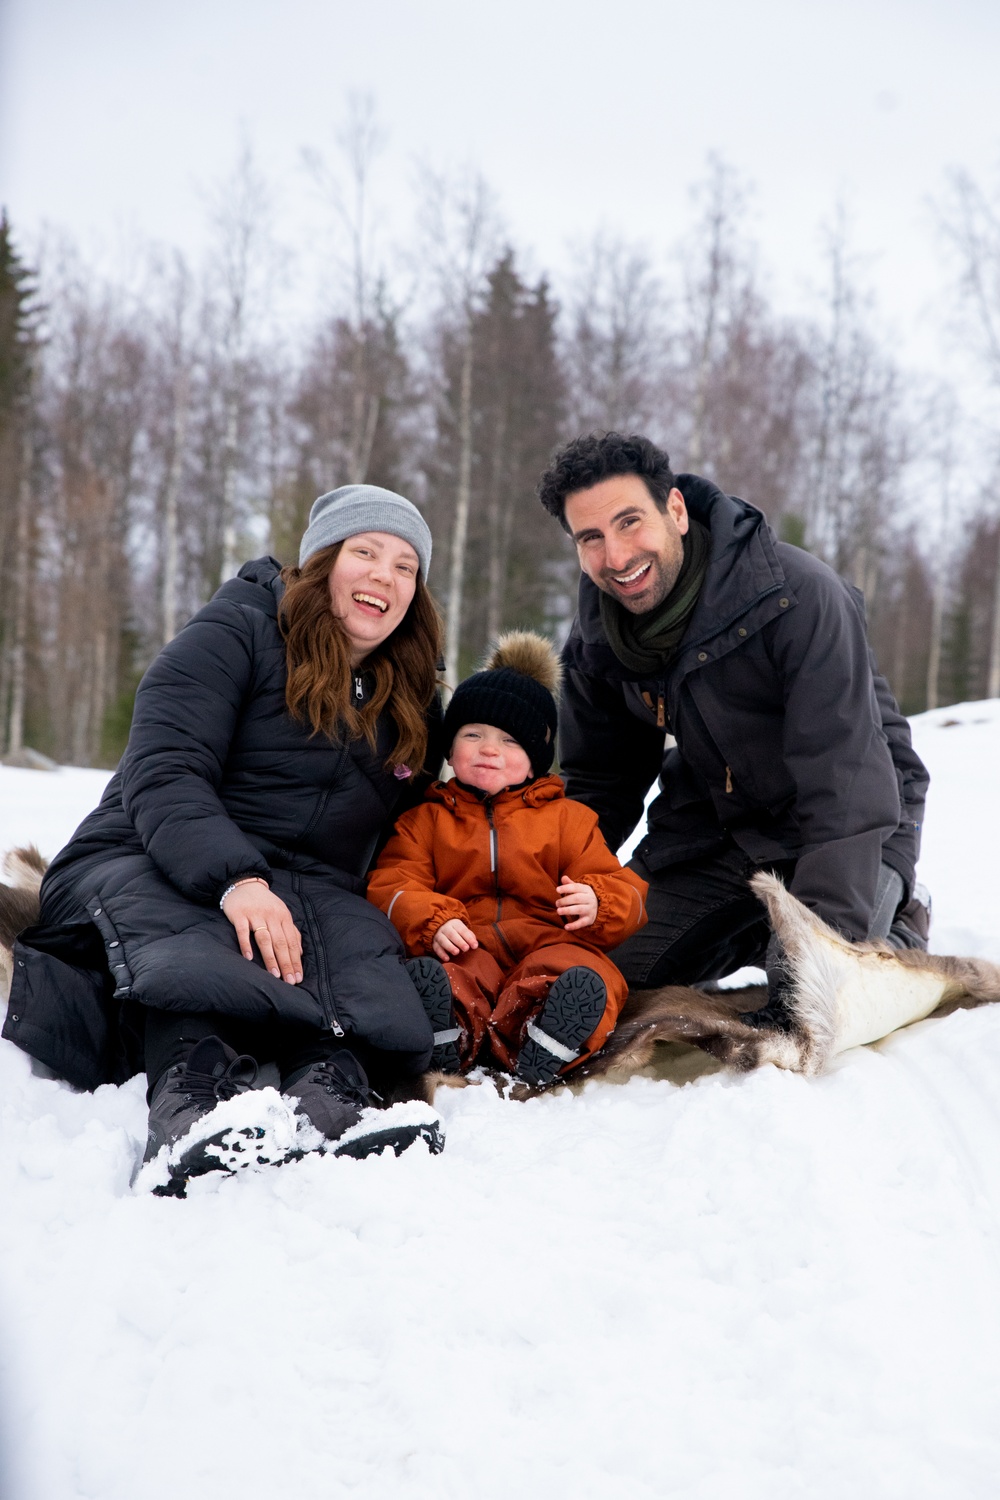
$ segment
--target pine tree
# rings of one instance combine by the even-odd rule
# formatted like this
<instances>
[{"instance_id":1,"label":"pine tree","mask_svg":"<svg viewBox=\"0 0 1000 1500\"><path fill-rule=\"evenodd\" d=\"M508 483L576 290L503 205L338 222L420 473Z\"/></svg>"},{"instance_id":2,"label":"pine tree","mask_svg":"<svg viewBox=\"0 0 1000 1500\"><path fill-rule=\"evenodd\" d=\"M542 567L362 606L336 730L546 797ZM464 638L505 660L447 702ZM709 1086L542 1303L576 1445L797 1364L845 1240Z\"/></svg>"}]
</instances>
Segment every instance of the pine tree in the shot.
<instances>
[{"instance_id":1,"label":"pine tree","mask_svg":"<svg viewBox=\"0 0 1000 1500\"><path fill-rule=\"evenodd\" d=\"M437 536L450 534L449 503L462 460L461 399L468 339L474 350L468 424L471 435L469 525L461 622L459 676L472 668L490 636L513 624L545 627L560 610L552 607L561 582L553 572L552 559L560 553L560 536L535 499L534 485L564 429L565 385L556 347L555 309L545 280L530 288L519 276L512 251L506 250L487 274L483 297L472 313L467 334L443 338L442 372L444 394L435 450L431 456L428 516Z\"/></svg>"}]
</instances>

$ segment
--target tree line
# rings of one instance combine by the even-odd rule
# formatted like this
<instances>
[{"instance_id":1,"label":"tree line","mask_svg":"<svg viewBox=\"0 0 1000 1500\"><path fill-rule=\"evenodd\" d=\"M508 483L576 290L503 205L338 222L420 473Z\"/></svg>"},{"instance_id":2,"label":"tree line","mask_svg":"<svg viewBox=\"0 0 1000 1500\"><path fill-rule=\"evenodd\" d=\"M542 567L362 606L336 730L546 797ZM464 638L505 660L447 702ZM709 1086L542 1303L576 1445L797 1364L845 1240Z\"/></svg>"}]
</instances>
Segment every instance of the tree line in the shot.
<instances>
[{"instance_id":1,"label":"tree line","mask_svg":"<svg viewBox=\"0 0 1000 1500\"><path fill-rule=\"evenodd\" d=\"M436 540L431 582L448 624L446 680L457 682L500 628L529 624L559 639L573 613L577 572L571 547L534 499L534 484L555 445L582 430L641 430L668 448L676 469L698 471L763 509L781 538L812 549L865 591L873 645L904 711L1000 693L1000 516L992 480L998 457L988 433L978 433L975 473L968 462L970 422L957 393L908 375L879 331L841 220L829 227L821 255L822 286L807 317L777 311L747 228L745 189L731 169L714 160L696 191L691 223L668 260L604 233L579 249L559 280L529 268L481 178L425 178L403 273L378 252L370 201L378 137L370 107L353 114L338 170L314 155L308 163L339 248L324 312L288 330L268 315L281 260L269 236L265 187L248 152L214 205L212 254L196 272L179 252L150 251L130 286L110 284L65 243L33 262L5 215L0 224L0 752L16 763L29 748L71 765L114 765L126 741L135 686L153 654L246 558L267 552L293 563L312 499L339 484L367 481L401 491L423 506ZM957 173L945 189L943 280L994 396L1000 388L1000 196Z\"/></svg>"}]
</instances>

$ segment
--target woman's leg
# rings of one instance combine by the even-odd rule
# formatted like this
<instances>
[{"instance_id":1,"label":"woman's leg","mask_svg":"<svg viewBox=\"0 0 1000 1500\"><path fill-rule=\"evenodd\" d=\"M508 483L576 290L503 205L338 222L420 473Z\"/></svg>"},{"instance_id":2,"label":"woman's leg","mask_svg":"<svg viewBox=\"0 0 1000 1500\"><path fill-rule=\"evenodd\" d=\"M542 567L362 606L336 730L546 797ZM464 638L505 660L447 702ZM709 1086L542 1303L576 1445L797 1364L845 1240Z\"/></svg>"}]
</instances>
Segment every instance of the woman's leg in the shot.
<instances>
[{"instance_id":1,"label":"woman's leg","mask_svg":"<svg viewBox=\"0 0 1000 1500\"><path fill-rule=\"evenodd\" d=\"M257 1082L257 1059L248 1049L260 1040L261 1027L211 1013L183 1013L148 1010L146 1015L145 1038L149 1112L145 1162L166 1152L170 1179L153 1190L184 1195L184 1185L191 1177L218 1170L233 1171L248 1165L282 1162L299 1153L292 1113L284 1106L284 1119L276 1118L263 1100L260 1120L221 1118L209 1134L201 1123L221 1105L253 1090Z\"/></svg>"},{"instance_id":2,"label":"woman's leg","mask_svg":"<svg viewBox=\"0 0 1000 1500\"><path fill-rule=\"evenodd\" d=\"M297 1113L309 1122L333 1149L334 1143L343 1142L334 1153L362 1157L390 1147L397 1155L416 1140L423 1139L433 1153L443 1149L444 1135L440 1119L429 1112L423 1119L393 1119L367 1106L384 1105L400 1094L401 1054L381 1050L351 1035L341 1038L307 1025L276 1020L272 1025L269 1052L280 1070L282 1094L292 1103ZM423 1089L410 1089L404 1097L424 1099Z\"/></svg>"},{"instance_id":3,"label":"woman's leg","mask_svg":"<svg viewBox=\"0 0 1000 1500\"><path fill-rule=\"evenodd\" d=\"M212 1012L185 1013L147 1008L145 1012L144 1046L145 1068L148 1083L147 1100L151 1097L154 1087L170 1067L186 1062L195 1045L207 1038L216 1037L236 1053L252 1056L257 1063L266 1060L265 1030L262 1024Z\"/></svg>"}]
</instances>

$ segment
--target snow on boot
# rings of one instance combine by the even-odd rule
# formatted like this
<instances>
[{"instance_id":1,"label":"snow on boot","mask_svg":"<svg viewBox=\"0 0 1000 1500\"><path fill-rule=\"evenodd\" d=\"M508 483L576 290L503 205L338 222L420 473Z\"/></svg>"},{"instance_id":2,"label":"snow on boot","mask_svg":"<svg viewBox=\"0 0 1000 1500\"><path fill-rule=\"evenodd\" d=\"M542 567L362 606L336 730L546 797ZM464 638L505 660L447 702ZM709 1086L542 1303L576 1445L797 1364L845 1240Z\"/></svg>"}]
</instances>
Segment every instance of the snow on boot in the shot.
<instances>
[{"instance_id":1,"label":"snow on boot","mask_svg":"<svg viewBox=\"0 0 1000 1500\"><path fill-rule=\"evenodd\" d=\"M586 967L578 966L567 970L553 981L544 1005L536 1020L529 1021L515 1071L515 1078L536 1087L542 1087L552 1082L562 1067L578 1058L580 1046L594 1031L605 1011L607 1000L606 986L599 975Z\"/></svg>"},{"instance_id":2,"label":"snow on boot","mask_svg":"<svg viewBox=\"0 0 1000 1500\"><path fill-rule=\"evenodd\" d=\"M406 968L420 997L434 1033L434 1045L429 1066L434 1072L458 1073L460 1069L459 1045L461 1030L455 1017L451 985L443 965L435 958L428 956L408 960Z\"/></svg>"},{"instance_id":3,"label":"snow on boot","mask_svg":"<svg viewBox=\"0 0 1000 1500\"><path fill-rule=\"evenodd\" d=\"M417 1140L424 1140L433 1153L442 1151L444 1143L443 1124L434 1109L418 1100L384 1109L371 1107L368 1079L359 1061L344 1047L327 1058L298 1070L283 1082L282 1093L295 1108L301 1123L300 1140L304 1147L360 1158L391 1148L397 1156ZM310 1140L310 1127L315 1136Z\"/></svg>"},{"instance_id":4,"label":"snow on boot","mask_svg":"<svg viewBox=\"0 0 1000 1500\"><path fill-rule=\"evenodd\" d=\"M154 1086L150 1102L148 1134L142 1169L135 1183L140 1187L149 1186L157 1196L185 1196L185 1184L192 1178L213 1171L234 1172L243 1168L279 1164L302 1154L297 1145L294 1117L274 1089L256 1090L257 1063L251 1056L239 1056L218 1037L210 1036L195 1044L185 1061L170 1067Z\"/></svg>"},{"instance_id":5,"label":"snow on boot","mask_svg":"<svg viewBox=\"0 0 1000 1500\"><path fill-rule=\"evenodd\" d=\"M444 1150L445 1136L443 1120L433 1107L419 1099L395 1103L386 1109L373 1108L365 1109L358 1124L342 1135L333 1152L337 1156L348 1156L361 1159L390 1148L397 1157L412 1144L422 1141L432 1155Z\"/></svg>"}]
</instances>

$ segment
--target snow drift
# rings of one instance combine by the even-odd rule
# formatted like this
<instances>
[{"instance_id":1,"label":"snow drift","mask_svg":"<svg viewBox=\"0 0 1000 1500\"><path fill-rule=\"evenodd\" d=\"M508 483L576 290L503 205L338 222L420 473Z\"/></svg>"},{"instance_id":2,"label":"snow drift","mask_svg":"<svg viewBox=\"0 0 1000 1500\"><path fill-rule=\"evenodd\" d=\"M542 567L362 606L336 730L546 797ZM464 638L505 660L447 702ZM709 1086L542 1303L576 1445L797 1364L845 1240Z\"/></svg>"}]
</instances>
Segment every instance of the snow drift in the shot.
<instances>
[{"instance_id":1,"label":"snow drift","mask_svg":"<svg viewBox=\"0 0 1000 1500\"><path fill-rule=\"evenodd\" d=\"M692 1500L872 1497L993 1499L998 1464L997 1409L1000 1007L987 1006L917 1023L873 1047L841 1052L816 1079L769 1067L739 1076L680 1046L662 1048L676 1082L641 1076L514 1104L489 1085L437 1092L449 1139L440 1158L421 1149L364 1162L314 1155L271 1172L195 1183L186 1202L132 1194L128 1181L144 1137L143 1079L89 1096L33 1075L26 1056L0 1045L0 1428L14 1500L171 1500L180 1493L246 1500L284 1495L404 1500L531 1495L601 1500L682 1495ZM913 728L934 779L921 876L935 894L935 948L998 961L995 770L1000 747L1000 704L989 702L924 715ZM101 792L101 773L0 771L2 847L36 838L50 856Z\"/></svg>"}]
</instances>

